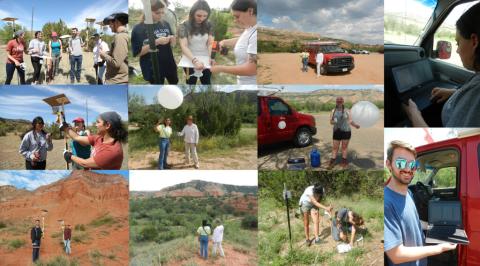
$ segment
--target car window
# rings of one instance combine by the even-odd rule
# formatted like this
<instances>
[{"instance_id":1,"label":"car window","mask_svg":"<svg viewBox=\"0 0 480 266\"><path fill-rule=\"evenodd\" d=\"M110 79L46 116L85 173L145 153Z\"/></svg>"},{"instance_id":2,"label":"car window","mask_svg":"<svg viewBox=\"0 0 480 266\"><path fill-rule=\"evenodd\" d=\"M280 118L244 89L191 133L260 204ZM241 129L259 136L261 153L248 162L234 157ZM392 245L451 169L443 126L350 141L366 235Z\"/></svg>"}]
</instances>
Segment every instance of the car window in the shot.
<instances>
[{"instance_id":1,"label":"car window","mask_svg":"<svg viewBox=\"0 0 480 266\"><path fill-rule=\"evenodd\" d=\"M437 55L438 60L450 63L458 66L463 67L459 54L456 51L458 46L455 40L456 30L456 22L462 14L468 10L472 6L480 1L471 2L458 5L450 12L446 19L442 22L441 26L437 29L434 35L434 47L435 51L439 51L439 48L447 44L438 41L447 41L450 45L451 48L447 48L452 52L450 58L446 59L440 59L443 57L441 55Z\"/></svg>"},{"instance_id":2,"label":"car window","mask_svg":"<svg viewBox=\"0 0 480 266\"><path fill-rule=\"evenodd\" d=\"M434 189L451 188L455 188L456 186L457 167L447 167L446 168L442 168L438 170L438 171L433 177L433 183L432 188Z\"/></svg>"},{"instance_id":3,"label":"car window","mask_svg":"<svg viewBox=\"0 0 480 266\"><path fill-rule=\"evenodd\" d=\"M289 115L291 112L289 107L279 99L269 99L268 102L269 111L271 115Z\"/></svg>"},{"instance_id":4,"label":"car window","mask_svg":"<svg viewBox=\"0 0 480 266\"><path fill-rule=\"evenodd\" d=\"M437 0L384 0L384 7L385 12L384 17L384 44L393 44L414 45L416 41L424 30L430 18L437 3Z\"/></svg>"}]
</instances>

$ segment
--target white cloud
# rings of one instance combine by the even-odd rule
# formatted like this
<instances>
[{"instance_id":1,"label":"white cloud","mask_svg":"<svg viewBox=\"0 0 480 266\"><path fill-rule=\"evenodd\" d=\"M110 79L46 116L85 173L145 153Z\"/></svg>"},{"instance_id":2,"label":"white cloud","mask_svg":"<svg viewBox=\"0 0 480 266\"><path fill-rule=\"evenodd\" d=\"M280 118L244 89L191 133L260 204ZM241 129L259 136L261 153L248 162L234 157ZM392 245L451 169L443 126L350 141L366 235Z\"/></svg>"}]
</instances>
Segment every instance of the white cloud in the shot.
<instances>
[{"instance_id":1,"label":"white cloud","mask_svg":"<svg viewBox=\"0 0 480 266\"><path fill-rule=\"evenodd\" d=\"M34 190L41 186L47 185L57 181L60 179L65 177L70 174L70 171L62 170L36 171L19 170L17 171L0 171L0 184L5 185L13 185L19 188L24 188L28 190Z\"/></svg>"},{"instance_id":2,"label":"white cloud","mask_svg":"<svg viewBox=\"0 0 480 266\"><path fill-rule=\"evenodd\" d=\"M112 0L105 0L101 1L97 1L90 5L79 11L77 15L67 22L68 27L73 27L84 28L86 24L85 21L86 18L94 18L98 21L102 20L113 13L118 12L129 12L126 9L126 1Z\"/></svg>"},{"instance_id":3,"label":"white cloud","mask_svg":"<svg viewBox=\"0 0 480 266\"><path fill-rule=\"evenodd\" d=\"M143 170L139 171L130 171L129 186L129 191L157 191L169 186L188 182L192 180L200 180L225 184L248 186L257 186L258 184L257 178L258 172L255 170L238 170L234 171L226 170L205 170L201 171L189 170L167 171L150 171Z\"/></svg>"}]
</instances>

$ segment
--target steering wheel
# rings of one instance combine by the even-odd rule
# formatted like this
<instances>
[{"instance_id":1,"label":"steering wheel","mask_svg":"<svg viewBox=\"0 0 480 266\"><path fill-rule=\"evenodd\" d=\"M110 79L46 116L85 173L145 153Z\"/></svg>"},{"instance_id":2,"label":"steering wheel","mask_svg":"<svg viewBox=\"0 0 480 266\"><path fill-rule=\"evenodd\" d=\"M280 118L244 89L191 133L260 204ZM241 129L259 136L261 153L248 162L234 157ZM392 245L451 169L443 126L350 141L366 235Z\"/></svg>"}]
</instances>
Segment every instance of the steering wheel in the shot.
<instances>
[{"instance_id":1,"label":"steering wheel","mask_svg":"<svg viewBox=\"0 0 480 266\"><path fill-rule=\"evenodd\" d=\"M432 195L432 194L427 186L422 183L423 182L418 181L415 185L415 196L420 200L422 204L424 204L428 206L428 201L431 199Z\"/></svg>"}]
</instances>

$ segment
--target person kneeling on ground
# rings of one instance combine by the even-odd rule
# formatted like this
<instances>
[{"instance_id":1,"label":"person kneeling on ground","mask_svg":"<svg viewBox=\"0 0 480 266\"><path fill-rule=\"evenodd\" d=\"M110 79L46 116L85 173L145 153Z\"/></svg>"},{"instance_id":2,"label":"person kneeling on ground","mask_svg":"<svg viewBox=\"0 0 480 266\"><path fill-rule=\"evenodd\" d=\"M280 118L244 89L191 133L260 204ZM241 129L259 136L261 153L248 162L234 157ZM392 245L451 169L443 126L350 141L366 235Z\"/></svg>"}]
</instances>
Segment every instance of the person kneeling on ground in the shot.
<instances>
[{"instance_id":1,"label":"person kneeling on ground","mask_svg":"<svg viewBox=\"0 0 480 266\"><path fill-rule=\"evenodd\" d=\"M362 217L358 214L346 208L342 208L335 213L335 218L332 222L332 235L335 241L341 241L348 242L348 231L351 235L349 243L352 248L354 242L357 229L361 226L364 225L364 221Z\"/></svg>"},{"instance_id":2,"label":"person kneeling on ground","mask_svg":"<svg viewBox=\"0 0 480 266\"><path fill-rule=\"evenodd\" d=\"M314 240L315 244L320 244L319 233L319 219L320 221L319 212L319 207L330 213L334 207L329 206L325 206L320 203L324 195L324 188L317 184L312 186L307 187L303 193L299 201L300 208L303 214L304 226L306 241L305 241L309 247L312 241L309 236L309 212L311 216L314 224L314 233L315 237Z\"/></svg>"},{"instance_id":3,"label":"person kneeling on ground","mask_svg":"<svg viewBox=\"0 0 480 266\"><path fill-rule=\"evenodd\" d=\"M126 141L128 133L122 124L121 118L119 114L115 112L106 112L99 115L96 121L98 135L83 136L79 136L65 121L60 128L60 129L65 131L73 140L78 142L82 145L90 145L93 147L90 158L85 159L72 155L72 153L68 151L64 151L64 157L67 162L73 162L85 168L108 170L119 170L121 167L123 159L123 151L121 143Z\"/></svg>"}]
</instances>

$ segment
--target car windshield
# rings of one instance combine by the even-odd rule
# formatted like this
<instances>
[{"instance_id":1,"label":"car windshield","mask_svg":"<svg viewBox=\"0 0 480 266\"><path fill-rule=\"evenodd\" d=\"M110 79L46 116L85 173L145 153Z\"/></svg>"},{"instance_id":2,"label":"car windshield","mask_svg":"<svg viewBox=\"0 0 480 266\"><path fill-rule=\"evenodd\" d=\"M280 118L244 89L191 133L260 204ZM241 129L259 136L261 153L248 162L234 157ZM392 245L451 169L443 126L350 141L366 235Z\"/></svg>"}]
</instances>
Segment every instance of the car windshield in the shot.
<instances>
[{"instance_id":1,"label":"car windshield","mask_svg":"<svg viewBox=\"0 0 480 266\"><path fill-rule=\"evenodd\" d=\"M391 44L414 45L417 40L423 32L437 4L437 0L384 0L384 7L385 12L384 23L384 44Z\"/></svg>"},{"instance_id":2,"label":"car windshield","mask_svg":"<svg viewBox=\"0 0 480 266\"><path fill-rule=\"evenodd\" d=\"M343 53L344 51L339 46L333 45L322 45L320 49L321 49L322 53Z\"/></svg>"}]
</instances>

